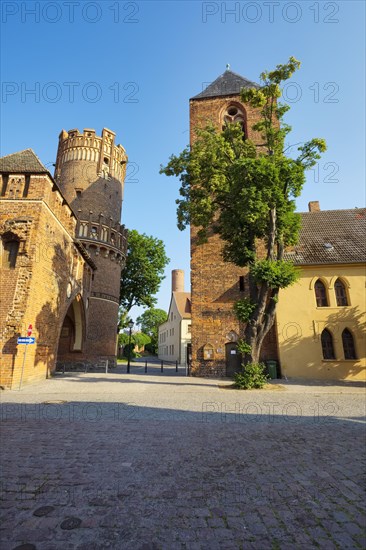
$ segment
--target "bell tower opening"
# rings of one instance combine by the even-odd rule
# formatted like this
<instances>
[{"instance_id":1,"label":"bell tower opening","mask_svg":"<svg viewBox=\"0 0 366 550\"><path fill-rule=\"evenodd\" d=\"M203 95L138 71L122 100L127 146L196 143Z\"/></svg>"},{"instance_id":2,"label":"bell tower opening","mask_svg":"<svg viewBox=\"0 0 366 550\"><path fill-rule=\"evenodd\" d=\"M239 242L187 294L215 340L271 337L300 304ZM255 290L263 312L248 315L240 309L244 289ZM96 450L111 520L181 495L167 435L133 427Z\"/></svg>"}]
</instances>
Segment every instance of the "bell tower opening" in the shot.
<instances>
[{"instance_id":1,"label":"bell tower opening","mask_svg":"<svg viewBox=\"0 0 366 550\"><path fill-rule=\"evenodd\" d=\"M247 135L246 116L245 110L242 106L235 103L230 103L226 108L223 113L222 118L222 131L230 124L234 124L239 123L242 129L243 135L243 139L247 139Z\"/></svg>"}]
</instances>

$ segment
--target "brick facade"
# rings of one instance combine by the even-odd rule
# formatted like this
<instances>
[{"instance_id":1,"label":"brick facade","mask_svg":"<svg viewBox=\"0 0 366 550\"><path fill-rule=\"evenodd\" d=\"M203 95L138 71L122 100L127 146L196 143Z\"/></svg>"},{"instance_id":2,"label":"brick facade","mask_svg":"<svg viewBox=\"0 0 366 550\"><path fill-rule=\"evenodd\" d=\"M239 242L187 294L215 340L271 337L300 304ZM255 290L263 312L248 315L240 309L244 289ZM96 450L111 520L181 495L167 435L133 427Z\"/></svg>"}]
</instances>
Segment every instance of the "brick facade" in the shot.
<instances>
[{"instance_id":1,"label":"brick facade","mask_svg":"<svg viewBox=\"0 0 366 550\"><path fill-rule=\"evenodd\" d=\"M238 267L222 260L222 249L223 245L218 235L211 235L206 243L202 245L196 245L197 228L191 226L191 284L192 306L192 374L200 376L225 376L227 361L234 343L242 333L243 329L233 313L233 303L247 295L248 286L247 279L247 269ZM261 143L261 136L252 130L252 126L258 121L258 111L242 103L238 94L215 97L195 98L190 100L190 134L191 144L195 139L195 129L206 125L210 122L220 130L223 124L223 115L231 105L239 107L241 111L245 113L245 131L248 137L256 143ZM277 343L274 327L267 336L262 347L262 360L277 358Z\"/></svg>"},{"instance_id":2,"label":"brick facade","mask_svg":"<svg viewBox=\"0 0 366 550\"><path fill-rule=\"evenodd\" d=\"M76 159L67 165L76 178L72 184L85 190L86 197L83 203L83 191L77 195L77 203L71 196L67 170L63 179L62 155L59 148L57 172L58 184L31 152L41 168L32 173L23 163L24 152L3 157L0 172L1 299L0 303L1 353L0 386L17 388L20 382L29 383L47 377L55 370L57 361L96 361L102 357L114 362L116 357L116 339L121 268L124 264L127 244L127 233L120 222L126 156L123 147L108 146L103 138L94 137L95 143L99 144L99 154L104 147L103 161L110 158L109 170L103 165L103 177L88 171L90 182L77 175L85 168ZM17 337L26 335L28 324L32 324L36 345L17 345ZM12 242L17 250L14 266L10 260ZM77 156L85 154L82 149L74 148ZM113 134L104 129L103 136ZM27 358L22 368L25 349ZM64 131L64 142L67 137ZM121 163L116 167L117 160Z\"/></svg>"}]
</instances>

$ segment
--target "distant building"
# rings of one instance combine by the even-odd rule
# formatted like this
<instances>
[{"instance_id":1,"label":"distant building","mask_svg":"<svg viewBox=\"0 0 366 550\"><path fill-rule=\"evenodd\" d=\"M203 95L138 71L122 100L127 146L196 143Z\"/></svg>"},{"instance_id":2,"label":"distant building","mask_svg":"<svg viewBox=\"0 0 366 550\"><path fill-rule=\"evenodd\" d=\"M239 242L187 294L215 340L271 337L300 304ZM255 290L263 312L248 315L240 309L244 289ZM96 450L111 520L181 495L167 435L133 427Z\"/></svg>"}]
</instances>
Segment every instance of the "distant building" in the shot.
<instances>
[{"instance_id":1,"label":"distant building","mask_svg":"<svg viewBox=\"0 0 366 550\"><path fill-rule=\"evenodd\" d=\"M191 341L191 296L190 292L184 292L184 270L172 270L172 295L168 313L168 320L159 326L159 359L170 361L178 361L179 364L185 365L187 361L188 351Z\"/></svg>"}]
</instances>

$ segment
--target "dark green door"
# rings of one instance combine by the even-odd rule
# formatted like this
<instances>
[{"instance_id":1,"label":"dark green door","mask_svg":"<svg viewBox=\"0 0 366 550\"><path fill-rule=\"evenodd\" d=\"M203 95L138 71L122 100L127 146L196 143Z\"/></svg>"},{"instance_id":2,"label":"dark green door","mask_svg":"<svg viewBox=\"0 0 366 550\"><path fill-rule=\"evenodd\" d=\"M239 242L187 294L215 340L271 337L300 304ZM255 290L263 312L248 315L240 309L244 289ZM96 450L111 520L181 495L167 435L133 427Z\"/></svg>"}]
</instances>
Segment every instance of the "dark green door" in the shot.
<instances>
[{"instance_id":1,"label":"dark green door","mask_svg":"<svg viewBox=\"0 0 366 550\"><path fill-rule=\"evenodd\" d=\"M237 348L237 344L234 342L230 342L226 344L226 376L230 377L234 377L235 372L239 372L241 367L241 356L238 352Z\"/></svg>"}]
</instances>

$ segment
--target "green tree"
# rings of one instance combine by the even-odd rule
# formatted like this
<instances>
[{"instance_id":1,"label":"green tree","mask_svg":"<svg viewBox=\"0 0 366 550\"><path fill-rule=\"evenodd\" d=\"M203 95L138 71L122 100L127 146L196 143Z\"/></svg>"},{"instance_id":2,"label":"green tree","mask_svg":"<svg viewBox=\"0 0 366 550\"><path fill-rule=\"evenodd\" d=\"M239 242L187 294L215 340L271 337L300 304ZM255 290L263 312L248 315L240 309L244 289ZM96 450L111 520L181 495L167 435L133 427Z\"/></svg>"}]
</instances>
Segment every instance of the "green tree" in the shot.
<instances>
[{"instance_id":1,"label":"green tree","mask_svg":"<svg viewBox=\"0 0 366 550\"><path fill-rule=\"evenodd\" d=\"M152 308L147 310L140 316L136 319L136 323L141 327L142 332L146 333L151 339L150 348L155 354L158 348L158 333L159 325L163 323L167 320L167 314L164 310Z\"/></svg>"},{"instance_id":2,"label":"green tree","mask_svg":"<svg viewBox=\"0 0 366 550\"><path fill-rule=\"evenodd\" d=\"M128 238L128 245L126 265L121 275L120 298L121 323L124 327L128 321L128 313L133 306L141 306L150 308L154 306L157 300L154 296L158 291L161 283L164 278L164 270L170 259L166 255L163 241L153 237L138 233L136 230L130 230Z\"/></svg>"},{"instance_id":3,"label":"green tree","mask_svg":"<svg viewBox=\"0 0 366 550\"><path fill-rule=\"evenodd\" d=\"M300 225L299 215L295 213L295 198L299 196L305 182L305 171L314 165L326 147L324 139L314 139L299 146L297 158L289 158L284 140L292 128L283 122L283 117L290 107L278 101L281 95L281 85L300 67L300 62L291 57L286 65L278 65L274 71L264 72L260 75L262 85L258 88L242 89L241 94L242 101L257 109L261 119L252 127L261 137L262 143L255 143L251 140L244 140L240 124L227 124L220 133L212 125L196 131L197 138L191 147L186 149L178 156L171 156L168 164L160 172L170 176L179 176L181 183L177 212L178 226L182 231L189 223L198 228L198 242L206 242L211 231L218 233L223 241L223 259L236 265L249 268L249 296L235 307L239 319L245 324L244 335L245 363L252 362L257 363L264 338L273 325L279 290L293 284L298 277L294 265L284 261L284 248L297 242ZM259 243L265 243L265 257L259 253Z\"/></svg>"},{"instance_id":4,"label":"green tree","mask_svg":"<svg viewBox=\"0 0 366 550\"><path fill-rule=\"evenodd\" d=\"M136 345L139 347L143 346L150 343L152 341L151 340L150 336L142 332L136 332L131 334L131 342L134 346ZM119 334L119 338L118 340L120 345L124 346L128 344L129 342L129 334L128 332L124 332Z\"/></svg>"}]
</instances>

